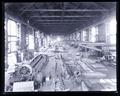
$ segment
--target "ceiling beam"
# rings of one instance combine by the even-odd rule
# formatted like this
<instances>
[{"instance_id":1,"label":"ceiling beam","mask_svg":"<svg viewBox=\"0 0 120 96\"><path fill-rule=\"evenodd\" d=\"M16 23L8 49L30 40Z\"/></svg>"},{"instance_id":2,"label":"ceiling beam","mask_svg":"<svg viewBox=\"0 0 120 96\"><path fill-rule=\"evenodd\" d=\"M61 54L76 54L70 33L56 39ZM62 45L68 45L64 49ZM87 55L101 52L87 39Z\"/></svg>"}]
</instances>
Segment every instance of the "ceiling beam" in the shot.
<instances>
[{"instance_id":1,"label":"ceiling beam","mask_svg":"<svg viewBox=\"0 0 120 96\"><path fill-rule=\"evenodd\" d=\"M34 3L31 3L27 5L26 6L21 8L20 10L23 11L18 15L21 16L25 13L23 12L27 12L23 10L28 10L26 9L34 5Z\"/></svg>"},{"instance_id":2,"label":"ceiling beam","mask_svg":"<svg viewBox=\"0 0 120 96\"><path fill-rule=\"evenodd\" d=\"M48 11L46 12L51 11L51 12L54 11L52 12L59 11L57 12L61 11L65 11L64 12L66 11L67 12L71 11L69 12L74 11L76 12L77 10L78 12L85 11L92 11L92 12L96 11L94 12L99 11L109 11L106 9L63 9L65 10L61 9L26 9L22 11L25 11L23 12L28 11L33 11L31 12L36 11Z\"/></svg>"},{"instance_id":3,"label":"ceiling beam","mask_svg":"<svg viewBox=\"0 0 120 96\"><path fill-rule=\"evenodd\" d=\"M66 31L62 29L56 29L57 31ZM51 31L49 29L42 29L46 31ZM51 29L52 31L55 31L54 29ZM67 29L66 30L67 30Z\"/></svg>"},{"instance_id":4,"label":"ceiling beam","mask_svg":"<svg viewBox=\"0 0 120 96\"><path fill-rule=\"evenodd\" d=\"M110 9L105 5L110 5L111 4L116 2L103 2L105 3L101 2L103 3L99 2L95 2L98 4L102 7L108 9L106 10ZM115 5L111 5L111 8L115 7L113 6Z\"/></svg>"},{"instance_id":5,"label":"ceiling beam","mask_svg":"<svg viewBox=\"0 0 120 96\"><path fill-rule=\"evenodd\" d=\"M45 24L46 23L52 24L55 23L65 24L66 23L72 23L76 24L74 23L79 24L82 22L83 23L88 23L88 21L93 22L90 20L81 19L77 20L73 19L67 20L63 19L65 20L60 20L56 19L58 20L53 19L55 20L45 19L44 20L40 19L37 20L35 19L31 20L30 19L30 24L34 24L33 25L37 23Z\"/></svg>"},{"instance_id":6,"label":"ceiling beam","mask_svg":"<svg viewBox=\"0 0 120 96\"><path fill-rule=\"evenodd\" d=\"M89 15L81 16L79 15L75 16L77 15L73 16L75 15L69 16L57 16L53 15L55 16L26 16L29 17L34 18L39 17L43 18L41 17L46 18L51 17L49 18L54 17L52 18L57 17L61 17L59 18L64 17L68 18L73 17L80 17L78 18L82 17L80 18L91 17L101 17L97 15L91 16L93 15Z\"/></svg>"},{"instance_id":7,"label":"ceiling beam","mask_svg":"<svg viewBox=\"0 0 120 96\"><path fill-rule=\"evenodd\" d=\"M66 23L68 22L62 23L64 22L58 23L39 23L37 22L37 24L44 24L46 25L50 24L48 25L53 24L63 24L61 25L68 24L74 24L74 25L79 23L73 22L69 23L71 22ZM36 24L36 23L33 23L35 24L31 24L34 25Z\"/></svg>"},{"instance_id":8,"label":"ceiling beam","mask_svg":"<svg viewBox=\"0 0 120 96\"><path fill-rule=\"evenodd\" d=\"M47 25L47 24L80 24L81 21L83 23L84 22L85 23L85 22L88 22L88 20L72 20L70 21L70 20L63 20L63 21L62 20L46 20L46 21L45 20L30 21L32 25L35 25L35 24L44 24L45 25L45 24ZM57 21L56 23L55 21ZM46 22L47 21L47 22ZM52 21L52 22L51 21Z\"/></svg>"},{"instance_id":9,"label":"ceiling beam","mask_svg":"<svg viewBox=\"0 0 120 96\"><path fill-rule=\"evenodd\" d=\"M103 9L107 10L107 9L96 2L90 2L93 4L96 6L97 6Z\"/></svg>"},{"instance_id":10,"label":"ceiling beam","mask_svg":"<svg viewBox=\"0 0 120 96\"><path fill-rule=\"evenodd\" d=\"M63 20L65 18L78 18L76 19L80 18L84 19L83 18L87 19L86 18L88 19L89 18L96 18L101 17L97 15L91 16L93 15L87 15L81 16L79 15L75 16L77 15L73 16L75 15L69 16L57 16L53 15L55 16L51 15L53 16L27 16L29 19L30 20L34 18L55 18L53 19L58 18L63 18L59 20Z\"/></svg>"},{"instance_id":11,"label":"ceiling beam","mask_svg":"<svg viewBox=\"0 0 120 96\"><path fill-rule=\"evenodd\" d=\"M89 21L87 20L81 20L83 19L79 20L73 20L69 19L71 20L31 20L34 21L39 21L37 22L42 21L62 21L62 22L66 21L70 22L68 21Z\"/></svg>"}]
</instances>

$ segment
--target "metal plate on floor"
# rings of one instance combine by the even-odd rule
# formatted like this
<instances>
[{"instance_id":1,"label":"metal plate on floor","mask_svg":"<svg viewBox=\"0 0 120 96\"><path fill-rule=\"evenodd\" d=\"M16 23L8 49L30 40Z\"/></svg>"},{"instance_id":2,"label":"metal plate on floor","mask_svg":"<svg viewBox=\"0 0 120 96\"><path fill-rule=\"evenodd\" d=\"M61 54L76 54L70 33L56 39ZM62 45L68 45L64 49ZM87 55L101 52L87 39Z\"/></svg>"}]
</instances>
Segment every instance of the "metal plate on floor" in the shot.
<instances>
[{"instance_id":1,"label":"metal plate on floor","mask_svg":"<svg viewBox=\"0 0 120 96\"><path fill-rule=\"evenodd\" d=\"M34 91L34 81L27 81L25 82L15 82L13 85L13 92L23 92Z\"/></svg>"}]
</instances>

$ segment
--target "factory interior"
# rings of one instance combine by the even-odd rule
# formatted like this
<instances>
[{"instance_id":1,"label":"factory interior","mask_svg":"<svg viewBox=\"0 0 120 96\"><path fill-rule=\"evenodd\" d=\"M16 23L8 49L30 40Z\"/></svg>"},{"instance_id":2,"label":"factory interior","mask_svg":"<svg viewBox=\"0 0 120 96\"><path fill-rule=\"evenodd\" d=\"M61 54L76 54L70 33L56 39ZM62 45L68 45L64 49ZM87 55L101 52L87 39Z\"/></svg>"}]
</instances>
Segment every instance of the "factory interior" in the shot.
<instances>
[{"instance_id":1,"label":"factory interior","mask_svg":"<svg viewBox=\"0 0 120 96\"><path fill-rule=\"evenodd\" d=\"M42 92L51 91L49 92L64 91L66 92L71 91L117 91L116 68L116 37L117 31L116 8L117 2L18 2L5 2L4 5L4 22L5 44L5 72L4 91L7 92Z\"/></svg>"}]
</instances>

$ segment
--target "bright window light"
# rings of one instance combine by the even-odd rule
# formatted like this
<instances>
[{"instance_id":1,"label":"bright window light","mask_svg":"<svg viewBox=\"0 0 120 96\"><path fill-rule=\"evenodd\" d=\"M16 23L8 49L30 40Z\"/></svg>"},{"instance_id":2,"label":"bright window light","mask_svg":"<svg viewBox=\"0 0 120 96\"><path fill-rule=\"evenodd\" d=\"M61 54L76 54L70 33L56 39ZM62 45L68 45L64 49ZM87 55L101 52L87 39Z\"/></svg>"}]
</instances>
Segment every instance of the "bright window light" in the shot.
<instances>
[{"instance_id":1,"label":"bright window light","mask_svg":"<svg viewBox=\"0 0 120 96\"><path fill-rule=\"evenodd\" d=\"M95 42L96 40L96 28L94 27L92 27L91 32L91 42Z\"/></svg>"},{"instance_id":2,"label":"bright window light","mask_svg":"<svg viewBox=\"0 0 120 96\"><path fill-rule=\"evenodd\" d=\"M31 35L29 35L29 46L28 44L29 48L30 49L34 49L34 37Z\"/></svg>"},{"instance_id":3,"label":"bright window light","mask_svg":"<svg viewBox=\"0 0 120 96\"><path fill-rule=\"evenodd\" d=\"M17 50L16 43L17 42L11 42L9 43L8 44L8 52L15 52Z\"/></svg>"},{"instance_id":4,"label":"bright window light","mask_svg":"<svg viewBox=\"0 0 120 96\"><path fill-rule=\"evenodd\" d=\"M16 22L15 22L12 20L8 20L8 35L17 36L17 29L16 31L17 27Z\"/></svg>"},{"instance_id":5,"label":"bright window light","mask_svg":"<svg viewBox=\"0 0 120 96\"><path fill-rule=\"evenodd\" d=\"M116 35L112 35L111 34L110 39L111 44L116 44Z\"/></svg>"},{"instance_id":6,"label":"bright window light","mask_svg":"<svg viewBox=\"0 0 120 96\"><path fill-rule=\"evenodd\" d=\"M61 38L59 37L57 37L57 41L61 41Z\"/></svg>"},{"instance_id":7,"label":"bright window light","mask_svg":"<svg viewBox=\"0 0 120 96\"><path fill-rule=\"evenodd\" d=\"M10 53L12 54L8 54L8 65L15 65L17 61L16 58L16 54L14 53Z\"/></svg>"},{"instance_id":8,"label":"bright window light","mask_svg":"<svg viewBox=\"0 0 120 96\"><path fill-rule=\"evenodd\" d=\"M14 41L17 41L17 37L8 37L8 41L12 41L10 42Z\"/></svg>"},{"instance_id":9,"label":"bright window light","mask_svg":"<svg viewBox=\"0 0 120 96\"><path fill-rule=\"evenodd\" d=\"M110 28L110 43L112 44L116 44L116 23L117 25L116 19L112 19L109 24Z\"/></svg>"},{"instance_id":10,"label":"bright window light","mask_svg":"<svg viewBox=\"0 0 120 96\"><path fill-rule=\"evenodd\" d=\"M11 42L11 50L12 52L17 50L16 43L17 42Z\"/></svg>"},{"instance_id":11,"label":"bright window light","mask_svg":"<svg viewBox=\"0 0 120 96\"><path fill-rule=\"evenodd\" d=\"M83 41L87 40L86 39L86 31L83 31Z\"/></svg>"},{"instance_id":12,"label":"bright window light","mask_svg":"<svg viewBox=\"0 0 120 96\"><path fill-rule=\"evenodd\" d=\"M116 20L114 19L113 18L110 22L110 34L116 34Z\"/></svg>"},{"instance_id":13,"label":"bright window light","mask_svg":"<svg viewBox=\"0 0 120 96\"><path fill-rule=\"evenodd\" d=\"M8 52L10 53L11 52L15 52L17 49L16 45L17 37L17 25L15 21L8 19L8 43L9 41L8 48Z\"/></svg>"}]
</instances>

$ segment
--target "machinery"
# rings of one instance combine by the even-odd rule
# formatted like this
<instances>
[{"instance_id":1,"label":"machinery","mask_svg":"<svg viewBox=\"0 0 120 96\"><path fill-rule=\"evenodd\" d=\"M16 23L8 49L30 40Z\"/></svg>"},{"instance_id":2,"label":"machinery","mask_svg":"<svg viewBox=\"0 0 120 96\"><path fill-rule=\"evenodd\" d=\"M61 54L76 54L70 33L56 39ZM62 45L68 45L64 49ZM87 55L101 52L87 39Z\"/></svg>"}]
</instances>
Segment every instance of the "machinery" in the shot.
<instances>
[{"instance_id":1,"label":"machinery","mask_svg":"<svg viewBox=\"0 0 120 96\"><path fill-rule=\"evenodd\" d=\"M79 62L74 61L72 62L71 60L71 63L69 59L68 61L69 58L63 56L62 59L66 68L67 72L67 73L70 77L74 83L75 88L78 88L77 87L77 86L81 87L81 89L80 88L78 90L81 91L79 90L83 91L81 90L90 90L88 91L92 90L92 85L91 87L92 83L91 85L87 83L88 81L89 79L91 84L92 79L94 82L95 80L99 81L100 78L106 78L106 74L96 71L93 71L93 69L90 69L93 67L87 66L90 64L87 64L83 61L80 60ZM73 90L73 89L74 88L70 89ZM86 88L88 89L83 89ZM74 89L76 90L77 90L77 89Z\"/></svg>"},{"instance_id":2,"label":"machinery","mask_svg":"<svg viewBox=\"0 0 120 96\"><path fill-rule=\"evenodd\" d=\"M69 49L69 47L65 49L61 52L59 47L57 46L55 46L54 56L49 58L52 58L51 63L50 63L48 64L49 59L48 59L48 55L42 54L36 56L27 64L23 64L16 67L16 71L15 72L11 74L10 82L10 86L7 88L10 89L12 92L12 86L14 83L23 81L26 82L30 82L30 81L34 82L34 90L39 91L49 90L58 91L72 91L76 90L83 91L87 91L102 90L102 87L100 86L103 86L100 81L101 79L105 80L107 77L106 69L105 66L99 65L99 63L95 62L99 59L91 59L90 57L86 58L80 55L86 55L84 51L83 53L63 52L65 51ZM107 55L103 54L101 55L102 52L95 49L95 50L91 51L91 57L93 57L95 55L97 57L100 56L100 58ZM48 71L48 70L46 69L50 67L53 70ZM51 66L52 62L53 64L54 67L51 67ZM49 65L50 64L50 66L46 68L47 64ZM47 70L48 72L46 74L45 70ZM92 54L94 51L96 54ZM49 75L49 72L53 72L51 73ZM97 56L96 55L97 53L99 55ZM108 59L106 58L105 58L106 60ZM95 52L96 50L97 52ZM54 75L53 73L54 71ZM52 85L52 89L51 87Z\"/></svg>"},{"instance_id":3,"label":"machinery","mask_svg":"<svg viewBox=\"0 0 120 96\"><path fill-rule=\"evenodd\" d=\"M34 81L34 88L38 88L38 84L40 88L40 83L41 83L45 80L43 80L45 76L43 76L45 68L48 62L48 56L43 54L41 54L37 56L30 61L31 62L27 64L23 64L19 66L19 65L15 68L15 72L11 73L11 75L9 79L10 83L9 82L9 86L7 86L7 90L9 90L11 92L13 88L12 87L14 82L29 81Z\"/></svg>"}]
</instances>

